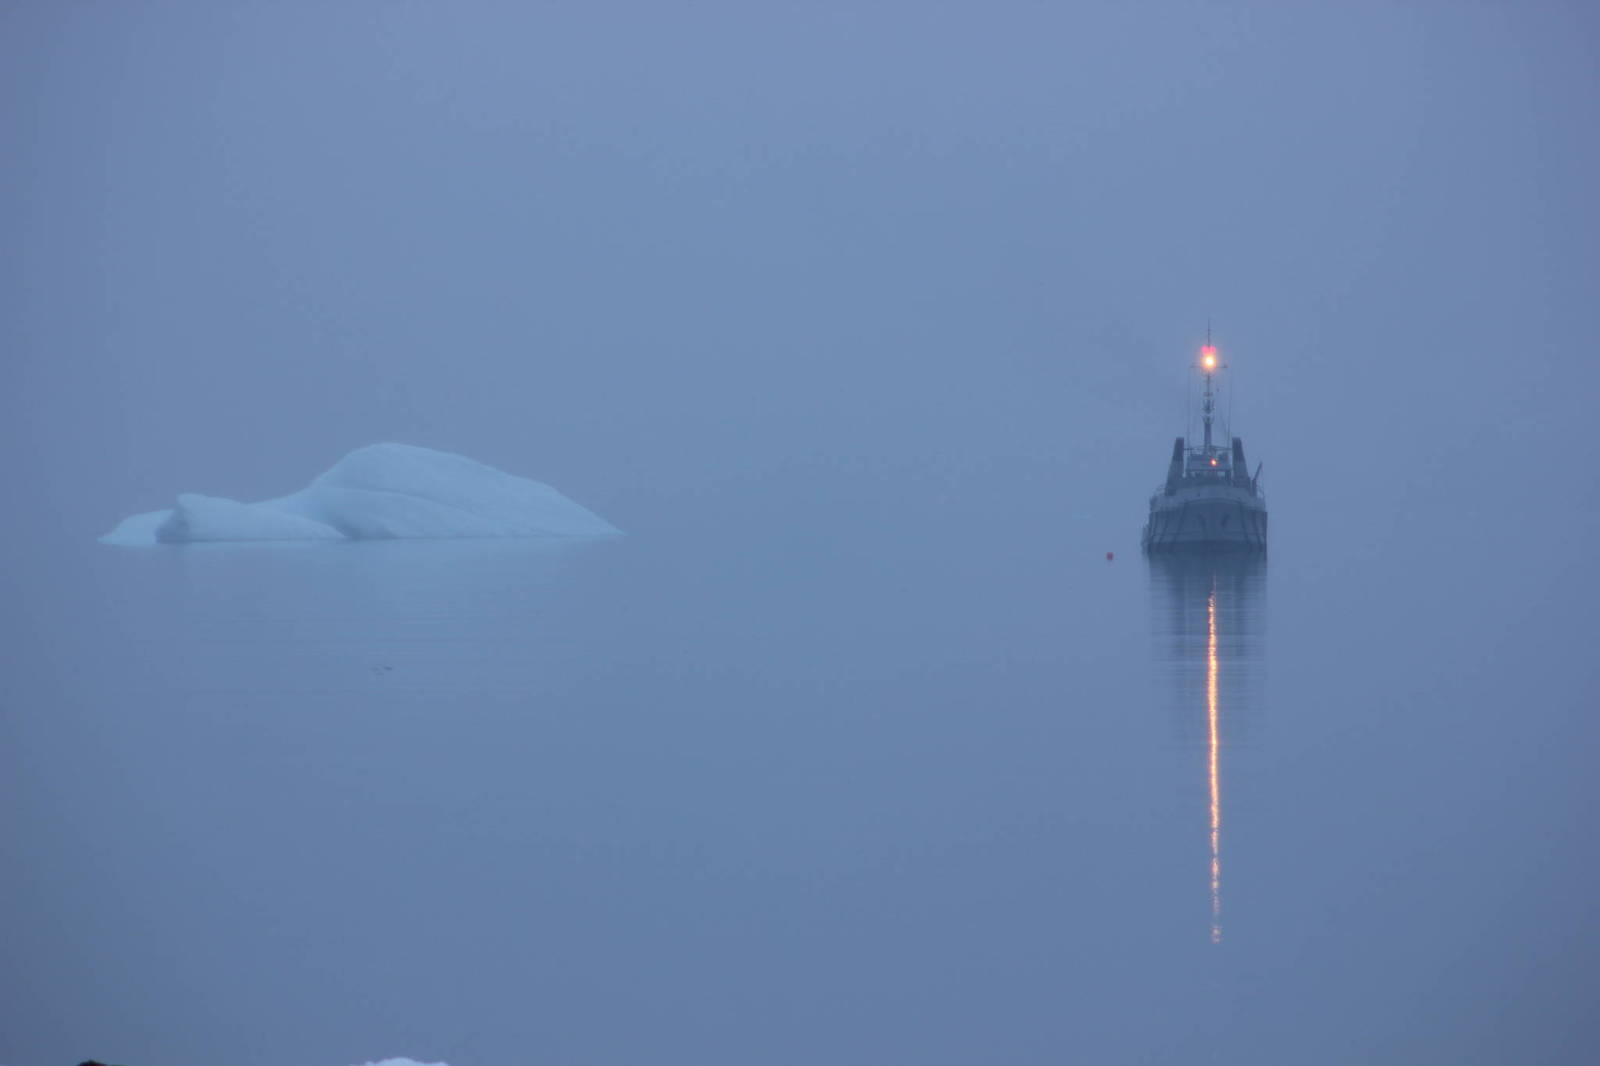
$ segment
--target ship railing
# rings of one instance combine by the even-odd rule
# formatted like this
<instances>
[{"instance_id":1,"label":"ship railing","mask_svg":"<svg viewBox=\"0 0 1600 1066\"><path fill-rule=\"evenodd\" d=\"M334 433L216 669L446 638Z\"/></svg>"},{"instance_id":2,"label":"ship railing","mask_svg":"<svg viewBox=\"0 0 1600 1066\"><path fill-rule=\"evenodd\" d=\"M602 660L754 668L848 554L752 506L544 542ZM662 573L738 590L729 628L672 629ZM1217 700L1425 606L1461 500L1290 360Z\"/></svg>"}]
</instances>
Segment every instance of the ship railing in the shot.
<instances>
[{"instance_id":1,"label":"ship railing","mask_svg":"<svg viewBox=\"0 0 1600 1066\"><path fill-rule=\"evenodd\" d=\"M1249 479L1197 477L1180 478L1178 488L1214 485L1252 490L1253 497L1264 502L1267 495L1259 486ZM1168 494L1166 481L1159 483L1151 495L1151 502Z\"/></svg>"}]
</instances>

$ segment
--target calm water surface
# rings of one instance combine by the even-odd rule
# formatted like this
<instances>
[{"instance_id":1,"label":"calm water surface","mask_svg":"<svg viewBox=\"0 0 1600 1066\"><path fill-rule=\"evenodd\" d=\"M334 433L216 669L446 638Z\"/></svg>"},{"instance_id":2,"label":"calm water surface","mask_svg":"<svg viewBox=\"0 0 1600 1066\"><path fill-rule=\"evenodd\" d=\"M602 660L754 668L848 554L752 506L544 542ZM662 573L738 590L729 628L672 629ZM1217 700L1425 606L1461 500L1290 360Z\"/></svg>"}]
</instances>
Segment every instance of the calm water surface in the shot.
<instances>
[{"instance_id":1,"label":"calm water surface","mask_svg":"<svg viewBox=\"0 0 1600 1066\"><path fill-rule=\"evenodd\" d=\"M804 492L741 486L697 500L698 514L601 543L445 542L111 549L90 543L46 546L11 579L16 615L3 725L5 1014L0 1059L15 1066L104 1058L137 1066L343 1066L391 1055L470 1063L1575 1062L1595 1046L1590 769L1596 673L1585 632L1549 619L1579 617L1595 571L1562 550L1518 551L1512 529L1454 548L1390 535L1356 545L1280 519L1271 563L1149 564L1132 551L1137 515L1115 543L1063 503L1018 510L1029 473L926 484L863 475L833 483L858 506L807 509ZM855 514L848 529L807 516Z\"/></svg>"}]
</instances>

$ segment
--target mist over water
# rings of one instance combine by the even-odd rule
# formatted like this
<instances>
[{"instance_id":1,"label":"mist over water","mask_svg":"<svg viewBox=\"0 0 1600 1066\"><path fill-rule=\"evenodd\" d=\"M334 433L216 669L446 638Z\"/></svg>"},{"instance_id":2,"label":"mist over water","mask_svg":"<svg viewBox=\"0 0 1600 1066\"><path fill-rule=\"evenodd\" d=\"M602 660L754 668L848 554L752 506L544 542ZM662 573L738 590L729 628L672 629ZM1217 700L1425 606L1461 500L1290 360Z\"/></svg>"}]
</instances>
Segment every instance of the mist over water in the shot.
<instances>
[{"instance_id":1,"label":"mist over water","mask_svg":"<svg viewBox=\"0 0 1600 1066\"><path fill-rule=\"evenodd\" d=\"M1526 588L1465 559L1418 575L1415 552L1390 567L1340 554L1340 537L1297 538L1292 521L1270 561L1104 560L1064 505L996 544L965 519L930 521L947 493L965 514L1003 512L1033 479L988 472L917 490L897 475L838 474L701 500L714 518L750 509L771 517L728 537L717 522L596 543L409 542L118 549L71 544L43 557L30 603L70 570L90 577L98 605L70 604L42 662L20 664L24 696L8 713L7 801L31 816L12 830L9 927L28 976L10 996L27 1020L10 1059L53 1062L71 1048L117 1046L129 1061L356 1062L395 1052L425 1061L696 1060L1053 1060L1062 1046L1177 1060L1198 1040L1224 1060L1338 1062L1435 1054L1491 1063L1532 1042L1560 1062L1582 1030L1585 745L1594 738L1578 685L1594 668L1545 625L1512 624ZM796 500L876 499L846 531L806 521ZM1208 763L1216 758L1220 876L1213 881Z\"/></svg>"},{"instance_id":2,"label":"mist over water","mask_svg":"<svg viewBox=\"0 0 1600 1066\"><path fill-rule=\"evenodd\" d=\"M1592 764L1599 504L1590 456L1596 90L1593 16L1561 3L1502 10L1260 7L542 11L498 4L82 7L18 3L0 12L0 119L19 165L0 169L0 214L15 253L0 264L8 498L0 641L0 1063L341 1066L392 1057L472 1063L1587 1063L1597 1043ZM629 533L616 541L459 540L110 548L94 537L184 491L255 501L294 491L351 449L382 440L448 450L551 485ZM1185 378L1210 316L1230 371L1223 400L1265 482L1273 528L1268 560L1193 563L1139 556L1146 502L1185 423Z\"/></svg>"}]
</instances>

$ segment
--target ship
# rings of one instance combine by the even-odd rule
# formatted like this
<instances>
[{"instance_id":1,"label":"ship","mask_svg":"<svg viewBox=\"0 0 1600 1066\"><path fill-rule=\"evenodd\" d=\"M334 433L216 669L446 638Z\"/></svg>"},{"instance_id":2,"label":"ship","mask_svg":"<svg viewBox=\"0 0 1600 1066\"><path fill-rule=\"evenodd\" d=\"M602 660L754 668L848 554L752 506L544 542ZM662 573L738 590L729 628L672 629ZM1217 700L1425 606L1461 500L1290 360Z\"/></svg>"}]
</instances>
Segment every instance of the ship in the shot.
<instances>
[{"instance_id":1,"label":"ship","mask_svg":"<svg viewBox=\"0 0 1600 1066\"><path fill-rule=\"evenodd\" d=\"M1215 441L1217 375L1224 367L1208 332L1207 341L1201 352L1198 369L1204 381L1201 409L1203 440L1197 447L1188 445L1184 437L1175 438L1165 481L1150 498L1148 518L1140 540L1145 553L1235 551L1265 553L1267 542L1267 508L1260 482L1261 464L1252 475L1248 469L1242 437L1233 436L1227 445Z\"/></svg>"}]
</instances>

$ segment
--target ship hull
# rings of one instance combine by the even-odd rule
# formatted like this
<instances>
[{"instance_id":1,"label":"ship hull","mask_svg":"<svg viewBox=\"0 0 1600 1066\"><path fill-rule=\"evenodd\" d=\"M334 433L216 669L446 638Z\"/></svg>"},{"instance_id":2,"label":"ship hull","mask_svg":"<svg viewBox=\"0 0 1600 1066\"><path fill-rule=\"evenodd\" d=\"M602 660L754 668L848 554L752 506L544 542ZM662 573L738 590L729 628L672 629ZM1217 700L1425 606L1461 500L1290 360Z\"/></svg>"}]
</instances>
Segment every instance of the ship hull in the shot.
<instances>
[{"instance_id":1,"label":"ship hull","mask_svg":"<svg viewBox=\"0 0 1600 1066\"><path fill-rule=\"evenodd\" d=\"M1267 536L1267 512L1259 498L1242 491L1225 489L1214 493L1194 490L1159 496L1152 502L1149 518L1143 530L1142 548L1151 553L1198 551L1228 551L1265 552Z\"/></svg>"}]
</instances>

